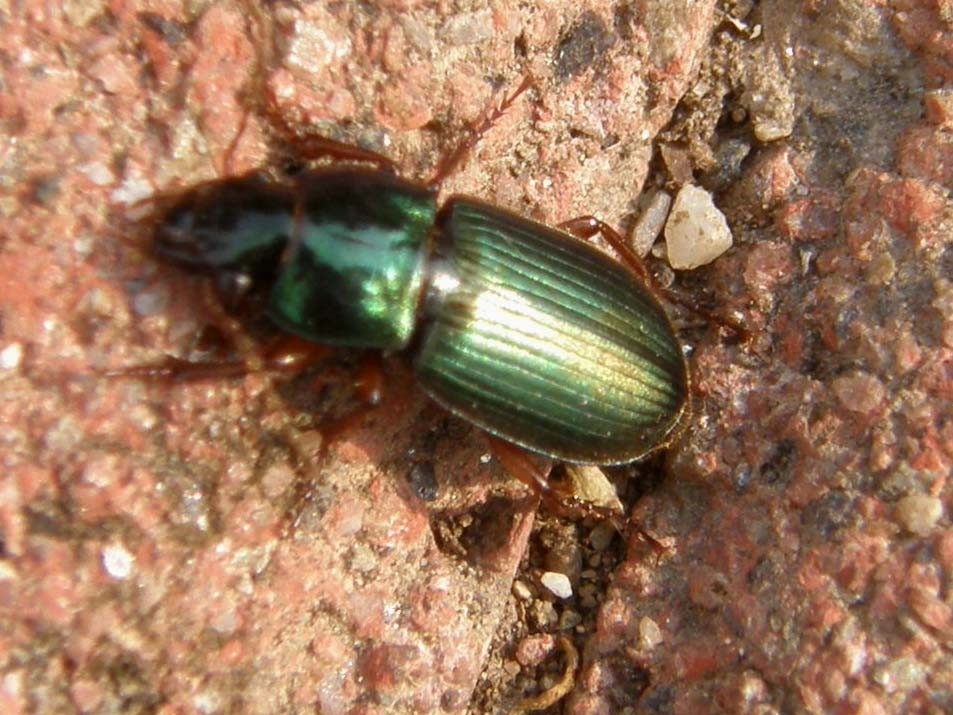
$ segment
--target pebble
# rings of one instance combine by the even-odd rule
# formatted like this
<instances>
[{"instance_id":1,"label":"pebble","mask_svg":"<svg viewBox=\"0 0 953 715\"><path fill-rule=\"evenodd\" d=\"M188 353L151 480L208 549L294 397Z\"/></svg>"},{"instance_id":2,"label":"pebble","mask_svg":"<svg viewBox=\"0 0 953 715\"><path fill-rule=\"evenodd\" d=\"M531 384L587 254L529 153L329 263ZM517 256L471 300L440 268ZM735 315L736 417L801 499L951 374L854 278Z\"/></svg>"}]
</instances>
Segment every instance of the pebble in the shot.
<instances>
[{"instance_id":1,"label":"pebble","mask_svg":"<svg viewBox=\"0 0 953 715\"><path fill-rule=\"evenodd\" d=\"M524 601L528 601L532 599L532 593L527 584L519 580L515 580L512 587L512 592L514 596Z\"/></svg>"},{"instance_id":2,"label":"pebble","mask_svg":"<svg viewBox=\"0 0 953 715\"><path fill-rule=\"evenodd\" d=\"M0 351L0 368L7 370L11 370L17 368L21 363L23 356L23 347L21 343L11 343Z\"/></svg>"},{"instance_id":3,"label":"pebble","mask_svg":"<svg viewBox=\"0 0 953 715\"><path fill-rule=\"evenodd\" d=\"M724 215L715 205L710 193L692 185L684 185L676 197L665 228L666 251L669 263L672 268L680 270L696 268L711 262L730 248L733 240Z\"/></svg>"},{"instance_id":4,"label":"pebble","mask_svg":"<svg viewBox=\"0 0 953 715\"><path fill-rule=\"evenodd\" d=\"M582 622L582 616L576 610L568 609L561 613L558 623L559 630L563 631L570 630Z\"/></svg>"},{"instance_id":5,"label":"pebble","mask_svg":"<svg viewBox=\"0 0 953 715\"><path fill-rule=\"evenodd\" d=\"M921 494L905 496L897 502L895 514L897 520L904 529L917 536L926 536L934 529L943 512L942 502L937 497Z\"/></svg>"},{"instance_id":6,"label":"pebble","mask_svg":"<svg viewBox=\"0 0 953 715\"><path fill-rule=\"evenodd\" d=\"M645 198L644 207L634 225L630 237L631 244L636 253L643 258L648 255L653 245L662 231L672 203L671 195L663 191L656 191Z\"/></svg>"},{"instance_id":7,"label":"pebble","mask_svg":"<svg viewBox=\"0 0 953 715\"><path fill-rule=\"evenodd\" d=\"M548 571L543 573L540 579L542 585L559 598L566 599L572 596L572 586L569 577L562 573Z\"/></svg>"},{"instance_id":8,"label":"pebble","mask_svg":"<svg viewBox=\"0 0 953 715\"><path fill-rule=\"evenodd\" d=\"M129 577L131 573L134 560L133 555L121 544L111 544L104 547L102 551L102 559L103 567L110 576L118 580L123 580Z\"/></svg>"},{"instance_id":9,"label":"pebble","mask_svg":"<svg viewBox=\"0 0 953 715\"><path fill-rule=\"evenodd\" d=\"M589 542L593 549L597 551L604 551L610 544L615 534L615 527L608 521L603 521L594 527L589 535Z\"/></svg>"},{"instance_id":10,"label":"pebble","mask_svg":"<svg viewBox=\"0 0 953 715\"><path fill-rule=\"evenodd\" d=\"M663 640L661 630L657 623L651 618L644 616L639 620L639 638L642 649L649 650L660 644Z\"/></svg>"}]
</instances>

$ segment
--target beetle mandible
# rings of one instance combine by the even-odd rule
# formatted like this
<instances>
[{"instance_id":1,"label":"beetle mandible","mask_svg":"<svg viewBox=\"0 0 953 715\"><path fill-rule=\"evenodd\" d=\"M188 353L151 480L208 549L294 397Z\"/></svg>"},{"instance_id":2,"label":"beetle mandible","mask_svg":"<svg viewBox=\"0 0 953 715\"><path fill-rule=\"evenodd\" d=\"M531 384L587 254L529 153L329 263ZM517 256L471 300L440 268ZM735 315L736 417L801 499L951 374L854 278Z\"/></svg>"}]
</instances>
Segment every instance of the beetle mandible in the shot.
<instances>
[{"instance_id":1,"label":"beetle mandible","mask_svg":"<svg viewBox=\"0 0 953 715\"><path fill-rule=\"evenodd\" d=\"M454 194L438 207L437 194L442 180L529 85L529 79L492 111L441 164L427 184L403 178L379 155L328 140L319 152L337 161L278 181L257 173L207 182L183 192L162 204L155 224L154 247L160 258L213 278L223 301L255 305L278 329L320 345L356 347L407 355L420 385L434 401L503 442L565 462L611 465L636 461L673 441L689 409L689 372L679 340L637 257L613 229L588 216L552 228L472 198ZM549 488L540 474L527 474L504 456L504 465L545 495ZM616 260L583 239L601 232L622 260Z\"/></svg>"}]
</instances>

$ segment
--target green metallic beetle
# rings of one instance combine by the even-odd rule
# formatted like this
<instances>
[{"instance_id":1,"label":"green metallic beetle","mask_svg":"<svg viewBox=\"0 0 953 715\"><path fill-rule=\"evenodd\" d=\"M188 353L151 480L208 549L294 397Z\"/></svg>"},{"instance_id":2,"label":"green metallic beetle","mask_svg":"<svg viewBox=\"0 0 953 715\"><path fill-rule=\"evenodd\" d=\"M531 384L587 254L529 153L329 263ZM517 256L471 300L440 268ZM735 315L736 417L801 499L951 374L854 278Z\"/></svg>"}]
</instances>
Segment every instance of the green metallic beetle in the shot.
<instances>
[{"instance_id":1,"label":"green metallic beetle","mask_svg":"<svg viewBox=\"0 0 953 715\"><path fill-rule=\"evenodd\" d=\"M310 136L306 153L345 162L276 179L262 172L205 183L160 201L156 213L154 246L160 257L213 278L225 307L248 316L265 315L278 329L316 345L354 347L408 355L421 387L439 404L491 434L490 446L507 469L556 504L571 505L552 490L543 474L512 445L566 462L605 465L633 462L674 441L689 410L689 371L678 339L637 258L614 229L588 216L568 222L561 231L465 196L453 196L438 208L437 195L442 181L533 81L527 75L516 91L489 112L441 162L434 176L426 185L399 177L389 159L362 148ZM599 233L612 245L619 261L581 239ZM190 366L175 360L160 373L176 375ZM199 376L211 374L205 366L194 366ZM222 374L235 374L230 363Z\"/></svg>"},{"instance_id":2,"label":"green metallic beetle","mask_svg":"<svg viewBox=\"0 0 953 715\"><path fill-rule=\"evenodd\" d=\"M688 408L689 374L682 350L660 302L633 269L577 237L470 198L453 196L438 210L435 187L403 179L387 171L351 165L310 170L281 182L257 174L206 183L183 193L164 209L156 225L155 246L161 257L214 277L226 302L251 302L280 329L313 343L408 353L420 385L436 402L502 440L566 462L606 465L635 461L672 441Z\"/></svg>"}]
</instances>

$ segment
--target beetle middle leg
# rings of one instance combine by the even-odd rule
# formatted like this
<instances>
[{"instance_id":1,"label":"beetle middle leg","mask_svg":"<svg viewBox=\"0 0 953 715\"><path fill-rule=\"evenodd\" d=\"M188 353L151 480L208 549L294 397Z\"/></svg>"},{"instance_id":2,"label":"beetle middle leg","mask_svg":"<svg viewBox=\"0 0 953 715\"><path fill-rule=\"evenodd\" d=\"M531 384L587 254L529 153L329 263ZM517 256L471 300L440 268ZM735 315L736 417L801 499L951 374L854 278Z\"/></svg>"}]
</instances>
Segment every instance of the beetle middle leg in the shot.
<instances>
[{"instance_id":1,"label":"beetle middle leg","mask_svg":"<svg viewBox=\"0 0 953 715\"><path fill-rule=\"evenodd\" d=\"M541 500L550 512L558 516L575 520L579 520L590 517L603 521L609 521L621 534L624 530L624 526L618 513L611 509L601 505L583 501L572 495L556 488L547 477L550 468L541 468L531 455L519 447L487 434L486 438L492 453L507 472L529 487Z\"/></svg>"},{"instance_id":2,"label":"beetle middle leg","mask_svg":"<svg viewBox=\"0 0 953 715\"><path fill-rule=\"evenodd\" d=\"M342 416L319 424L318 429L321 435L321 442L315 455L299 454L298 458L302 461L312 460L318 463L323 462L331 445L347 434L373 414L381 410L385 403L385 375L380 353L368 352L363 355L352 382L352 389L360 404ZM296 483L285 518L283 537L293 536L299 527L306 508L312 502L317 491L318 481L313 479L306 480L300 479Z\"/></svg>"}]
</instances>

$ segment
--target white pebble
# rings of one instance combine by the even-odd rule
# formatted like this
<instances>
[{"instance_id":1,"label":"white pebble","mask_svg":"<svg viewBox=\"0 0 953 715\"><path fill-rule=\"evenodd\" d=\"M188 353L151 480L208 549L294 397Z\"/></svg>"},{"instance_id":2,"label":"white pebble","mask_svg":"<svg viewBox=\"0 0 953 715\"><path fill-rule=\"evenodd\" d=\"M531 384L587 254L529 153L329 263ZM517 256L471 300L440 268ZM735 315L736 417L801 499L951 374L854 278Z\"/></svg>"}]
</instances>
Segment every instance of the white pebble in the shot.
<instances>
[{"instance_id":1,"label":"white pebble","mask_svg":"<svg viewBox=\"0 0 953 715\"><path fill-rule=\"evenodd\" d=\"M118 580L122 580L126 578L131 574L134 558L132 554L121 544L111 544L104 547L102 553L102 563L107 573L112 577Z\"/></svg>"},{"instance_id":2,"label":"white pebble","mask_svg":"<svg viewBox=\"0 0 953 715\"><path fill-rule=\"evenodd\" d=\"M84 174L91 182L98 186L106 186L111 184L115 181L115 177L111 169L99 161L93 161L79 167L80 172Z\"/></svg>"},{"instance_id":3,"label":"white pebble","mask_svg":"<svg viewBox=\"0 0 953 715\"><path fill-rule=\"evenodd\" d=\"M572 586L568 577L564 574L556 572L544 572L540 579L542 585L559 598L566 599L572 596Z\"/></svg>"},{"instance_id":4,"label":"white pebble","mask_svg":"<svg viewBox=\"0 0 953 715\"><path fill-rule=\"evenodd\" d=\"M23 346L19 343L12 343L0 351L0 368L7 370L11 370L17 368L21 363L23 355Z\"/></svg>"},{"instance_id":5,"label":"white pebble","mask_svg":"<svg viewBox=\"0 0 953 715\"><path fill-rule=\"evenodd\" d=\"M681 270L695 268L709 263L729 249L733 242L732 236L723 213L716 207L711 196L707 191L691 185L684 185L676 197L665 228L665 236L668 261L672 268Z\"/></svg>"}]
</instances>

